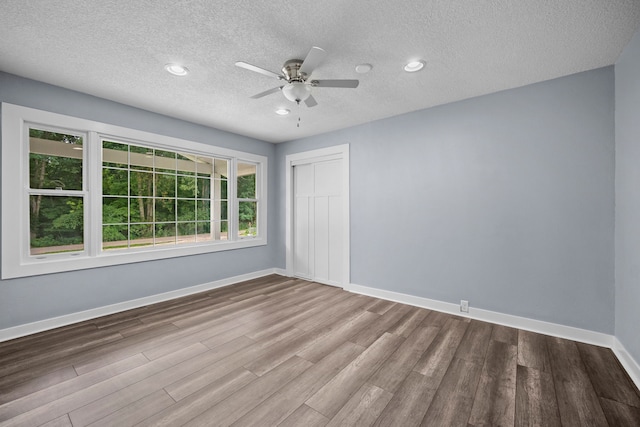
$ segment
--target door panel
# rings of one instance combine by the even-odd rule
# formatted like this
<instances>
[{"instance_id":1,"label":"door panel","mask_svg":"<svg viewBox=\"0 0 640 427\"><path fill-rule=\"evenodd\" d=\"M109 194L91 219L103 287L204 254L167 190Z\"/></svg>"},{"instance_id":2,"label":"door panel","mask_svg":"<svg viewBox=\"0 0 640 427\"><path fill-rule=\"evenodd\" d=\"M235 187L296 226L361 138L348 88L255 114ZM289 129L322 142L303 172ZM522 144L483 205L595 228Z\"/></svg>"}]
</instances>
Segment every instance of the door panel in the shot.
<instances>
[{"instance_id":1,"label":"door panel","mask_svg":"<svg viewBox=\"0 0 640 427\"><path fill-rule=\"evenodd\" d=\"M294 187L294 214L293 223L294 239L293 258L295 275L322 283L342 286L342 280L344 253L342 249L344 228L343 224L342 181L342 160L331 160L293 166Z\"/></svg>"},{"instance_id":2,"label":"door panel","mask_svg":"<svg viewBox=\"0 0 640 427\"><path fill-rule=\"evenodd\" d=\"M319 281L326 282L329 280L329 238L330 230L328 214L328 197L324 196L317 196L315 199L314 214L315 212L314 231L314 250L315 254L314 261L314 279Z\"/></svg>"}]
</instances>

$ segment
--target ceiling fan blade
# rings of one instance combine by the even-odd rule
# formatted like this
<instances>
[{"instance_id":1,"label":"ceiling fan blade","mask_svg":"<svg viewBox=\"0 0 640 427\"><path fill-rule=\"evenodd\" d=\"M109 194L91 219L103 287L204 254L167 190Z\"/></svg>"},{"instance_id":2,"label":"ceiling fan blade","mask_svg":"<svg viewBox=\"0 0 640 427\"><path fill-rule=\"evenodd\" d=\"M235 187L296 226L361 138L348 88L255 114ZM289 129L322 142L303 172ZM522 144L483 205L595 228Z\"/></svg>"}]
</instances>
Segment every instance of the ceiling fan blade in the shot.
<instances>
[{"instance_id":1,"label":"ceiling fan blade","mask_svg":"<svg viewBox=\"0 0 640 427\"><path fill-rule=\"evenodd\" d=\"M322 48L316 47L312 47L303 62L299 70L300 73L304 73L310 76L313 71L323 62L327 54Z\"/></svg>"},{"instance_id":2,"label":"ceiling fan blade","mask_svg":"<svg viewBox=\"0 0 640 427\"><path fill-rule=\"evenodd\" d=\"M245 62L240 61L235 63L236 66L242 68L262 74L270 77L274 77L281 80L284 79L284 76L268 70L262 68Z\"/></svg>"},{"instance_id":3,"label":"ceiling fan blade","mask_svg":"<svg viewBox=\"0 0 640 427\"><path fill-rule=\"evenodd\" d=\"M263 92L257 94L250 97L250 98L255 99L256 99L275 93L282 89L283 86L279 86L281 87L276 87Z\"/></svg>"},{"instance_id":4,"label":"ceiling fan blade","mask_svg":"<svg viewBox=\"0 0 640 427\"><path fill-rule=\"evenodd\" d=\"M357 88L359 84L359 80L311 80L311 85L315 87L325 87L346 88Z\"/></svg>"},{"instance_id":5,"label":"ceiling fan blade","mask_svg":"<svg viewBox=\"0 0 640 427\"><path fill-rule=\"evenodd\" d=\"M315 99L312 95L309 95L307 99L304 101L307 107L313 107L319 104L317 102Z\"/></svg>"}]
</instances>

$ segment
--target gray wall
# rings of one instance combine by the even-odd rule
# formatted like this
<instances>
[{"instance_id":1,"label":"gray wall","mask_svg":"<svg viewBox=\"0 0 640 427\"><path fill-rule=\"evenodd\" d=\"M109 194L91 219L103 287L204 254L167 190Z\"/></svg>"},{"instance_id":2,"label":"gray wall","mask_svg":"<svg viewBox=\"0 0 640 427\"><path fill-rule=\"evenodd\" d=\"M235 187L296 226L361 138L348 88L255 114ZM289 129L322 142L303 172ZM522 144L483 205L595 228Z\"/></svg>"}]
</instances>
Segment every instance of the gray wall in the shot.
<instances>
[{"instance_id":1,"label":"gray wall","mask_svg":"<svg viewBox=\"0 0 640 427\"><path fill-rule=\"evenodd\" d=\"M0 281L0 329L14 326L196 285L274 267L276 249L271 239L270 244L265 246L118 266ZM269 160L269 206L276 206L274 156L274 146L268 143L170 118L72 91L0 72L0 101L156 133L267 156ZM273 230L275 226L276 216L271 214L268 227Z\"/></svg>"},{"instance_id":2,"label":"gray wall","mask_svg":"<svg viewBox=\"0 0 640 427\"><path fill-rule=\"evenodd\" d=\"M13 280L0 281L0 329L272 267L285 267L284 232L284 159L286 154L339 144L351 143L351 282L454 303L467 298L474 307L608 333L614 333L614 67L610 67L425 110L277 146L166 117L0 72L0 101L18 104L269 156L270 173L269 196L269 246Z\"/></svg>"},{"instance_id":3,"label":"gray wall","mask_svg":"<svg viewBox=\"0 0 640 427\"><path fill-rule=\"evenodd\" d=\"M632 40L623 52L615 66L616 88L616 112L615 116L616 146L616 230L615 234L616 252L616 317L615 328L616 336L636 360L640 364L640 333L638 328L640 321L640 147L640 33L636 33Z\"/></svg>"},{"instance_id":4,"label":"gray wall","mask_svg":"<svg viewBox=\"0 0 640 427\"><path fill-rule=\"evenodd\" d=\"M277 145L278 193L284 194L284 158L287 154L344 143L350 143L351 193L351 283L455 303L465 298L474 307L607 333L614 331L614 68L609 67L421 111L334 132ZM286 265L283 239L279 240L278 267ZM284 235L284 217L281 213L274 236ZM279 199L279 210L284 213L284 199Z\"/></svg>"}]
</instances>

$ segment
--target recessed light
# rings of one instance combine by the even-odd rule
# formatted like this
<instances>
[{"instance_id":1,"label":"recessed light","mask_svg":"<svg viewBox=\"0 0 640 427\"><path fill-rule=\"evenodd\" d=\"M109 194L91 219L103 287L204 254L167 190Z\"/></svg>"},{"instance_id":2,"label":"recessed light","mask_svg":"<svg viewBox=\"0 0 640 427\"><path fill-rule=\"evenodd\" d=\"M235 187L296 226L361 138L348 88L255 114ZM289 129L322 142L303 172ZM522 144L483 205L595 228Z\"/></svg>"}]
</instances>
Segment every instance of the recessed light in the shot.
<instances>
[{"instance_id":1,"label":"recessed light","mask_svg":"<svg viewBox=\"0 0 640 427\"><path fill-rule=\"evenodd\" d=\"M177 64L166 64L164 68L168 72L174 75L179 76L184 76L188 74L189 70L184 66Z\"/></svg>"},{"instance_id":2,"label":"recessed light","mask_svg":"<svg viewBox=\"0 0 640 427\"><path fill-rule=\"evenodd\" d=\"M360 64L355 67L355 71L360 74L365 74L371 71L373 67L372 66L371 64L365 63L364 64Z\"/></svg>"},{"instance_id":3,"label":"recessed light","mask_svg":"<svg viewBox=\"0 0 640 427\"><path fill-rule=\"evenodd\" d=\"M416 61L412 61L408 63L404 66L404 70L407 72L415 72L419 71L425 67L426 63L424 60L418 60Z\"/></svg>"},{"instance_id":4,"label":"recessed light","mask_svg":"<svg viewBox=\"0 0 640 427\"><path fill-rule=\"evenodd\" d=\"M282 116L288 115L290 112L290 110L288 109L281 108L276 110L275 113Z\"/></svg>"}]
</instances>

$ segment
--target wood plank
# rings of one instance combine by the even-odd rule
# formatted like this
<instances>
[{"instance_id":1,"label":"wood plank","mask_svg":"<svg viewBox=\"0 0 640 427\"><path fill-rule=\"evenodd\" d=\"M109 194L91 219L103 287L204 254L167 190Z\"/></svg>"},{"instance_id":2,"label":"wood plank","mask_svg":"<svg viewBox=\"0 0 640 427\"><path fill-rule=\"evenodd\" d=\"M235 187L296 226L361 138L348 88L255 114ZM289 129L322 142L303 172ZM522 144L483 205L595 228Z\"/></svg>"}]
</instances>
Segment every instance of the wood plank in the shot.
<instances>
[{"instance_id":1,"label":"wood plank","mask_svg":"<svg viewBox=\"0 0 640 427\"><path fill-rule=\"evenodd\" d=\"M110 343L90 350L69 359L73 364L79 376L80 375L129 357L142 352L152 345L160 339L164 339L172 333L176 333L177 329L174 325L163 325L142 333L121 339L114 343Z\"/></svg>"},{"instance_id":2,"label":"wood plank","mask_svg":"<svg viewBox=\"0 0 640 427\"><path fill-rule=\"evenodd\" d=\"M407 427L412 427L419 426L435 395L437 387L433 385L431 379L414 371L411 371L395 393L374 424L376 426L394 427L398 426Z\"/></svg>"},{"instance_id":3,"label":"wood plank","mask_svg":"<svg viewBox=\"0 0 640 427\"><path fill-rule=\"evenodd\" d=\"M519 365L517 368L515 426L520 427L531 426L560 427L561 424L552 374L551 373Z\"/></svg>"},{"instance_id":4,"label":"wood plank","mask_svg":"<svg viewBox=\"0 0 640 427\"><path fill-rule=\"evenodd\" d=\"M396 323L406 314L410 311L410 307L402 304L395 305L383 315L369 324L368 328L361 329L348 339L355 344L367 347L377 340L381 336L386 333L388 329Z\"/></svg>"},{"instance_id":5,"label":"wood plank","mask_svg":"<svg viewBox=\"0 0 640 427\"><path fill-rule=\"evenodd\" d=\"M421 326L412 333L397 349L372 376L368 381L371 384L384 389L389 392L394 393L403 382L409 373L436 337L440 330L439 328Z\"/></svg>"},{"instance_id":6,"label":"wood plank","mask_svg":"<svg viewBox=\"0 0 640 427\"><path fill-rule=\"evenodd\" d=\"M116 345L124 339L118 334L112 334L102 339L86 341L84 348L71 348L66 351L51 354L51 357L47 357L47 349L42 349L42 352L32 357L27 356L21 360L6 366L0 366L0 391L4 392L17 386L22 383L33 380L38 377L50 374L58 370L72 365L74 361L85 356L87 354L96 353L104 353L105 345Z\"/></svg>"},{"instance_id":7,"label":"wood plank","mask_svg":"<svg viewBox=\"0 0 640 427\"><path fill-rule=\"evenodd\" d=\"M212 309L204 309L198 313L193 313L179 320L171 322L179 328L184 329L192 327L203 329L213 324L220 323L247 314L248 312L257 311L263 306L273 304L273 301L263 295L259 295L245 300L231 302Z\"/></svg>"},{"instance_id":8,"label":"wood plank","mask_svg":"<svg viewBox=\"0 0 640 427\"><path fill-rule=\"evenodd\" d=\"M393 394L371 384L365 383L349 400L336 415L327 425L332 427L341 426L365 427L373 425L377 418L384 409L393 396Z\"/></svg>"},{"instance_id":9,"label":"wood plank","mask_svg":"<svg viewBox=\"0 0 640 427\"><path fill-rule=\"evenodd\" d=\"M127 386L138 382L152 375L165 370L176 364L180 363L208 350L204 345L197 344L160 359L145 364L139 367L115 376L99 383L52 401L16 416L6 421L4 426L14 426L39 425L71 412L105 396L109 395Z\"/></svg>"},{"instance_id":10,"label":"wood plank","mask_svg":"<svg viewBox=\"0 0 640 427\"><path fill-rule=\"evenodd\" d=\"M309 368L313 364L294 355L292 358L286 361L271 371L247 385L227 398L191 420L184 426L198 426L207 425L226 426L230 425L265 400L283 386Z\"/></svg>"},{"instance_id":11,"label":"wood plank","mask_svg":"<svg viewBox=\"0 0 640 427\"><path fill-rule=\"evenodd\" d=\"M86 333L90 333L97 330L96 326L90 321L86 321L75 324L65 326L6 341L0 343L0 364L4 363L7 357L11 357L22 352L32 352L36 349L42 349L52 344L56 344L71 338L84 335Z\"/></svg>"},{"instance_id":12,"label":"wood plank","mask_svg":"<svg viewBox=\"0 0 640 427\"><path fill-rule=\"evenodd\" d=\"M204 387L197 393L195 393L146 419L138 424L137 427L169 426L182 425L228 397L258 378L257 376L242 368L239 368L224 376Z\"/></svg>"},{"instance_id":13,"label":"wood plank","mask_svg":"<svg viewBox=\"0 0 640 427\"><path fill-rule=\"evenodd\" d=\"M367 308L367 310L376 314L382 315L384 314L397 304L396 302L385 300L377 300L376 302Z\"/></svg>"},{"instance_id":14,"label":"wood plank","mask_svg":"<svg viewBox=\"0 0 640 427\"><path fill-rule=\"evenodd\" d=\"M587 344L577 343L579 352L595 391L598 396L602 397L632 406L640 409L640 397L637 390L629 377L623 369L613 353L610 349Z\"/></svg>"},{"instance_id":15,"label":"wood plank","mask_svg":"<svg viewBox=\"0 0 640 427\"><path fill-rule=\"evenodd\" d=\"M491 340L498 341L506 343L510 345L518 345L518 329L502 325L494 324L492 333Z\"/></svg>"},{"instance_id":16,"label":"wood plank","mask_svg":"<svg viewBox=\"0 0 640 427\"><path fill-rule=\"evenodd\" d=\"M290 328L289 330L249 346L216 362L201 370L193 373L165 387L166 391L177 401L181 400L227 374L227 373L239 368L264 354L269 348L269 347L278 343L292 340L305 333L295 328Z\"/></svg>"},{"instance_id":17,"label":"wood plank","mask_svg":"<svg viewBox=\"0 0 640 427\"><path fill-rule=\"evenodd\" d=\"M55 371L35 377L34 379L26 381L1 391L0 396L0 405L12 401L14 401L24 396L31 394L40 390L45 389L73 378L77 377L75 369L70 365Z\"/></svg>"},{"instance_id":18,"label":"wood plank","mask_svg":"<svg viewBox=\"0 0 640 427\"><path fill-rule=\"evenodd\" d=\"M282 423L278 424L278 427L298 427L302 426L307 427L324 427L329 421L329 419L306 405L302 405L292 414L286 419Z\"/></svg>"},{"instance_id":19,"label":"wood plank","mask_svg":"<svg viewBox=\"0 0 640 427\"><path fill-rule=\"evenodd\" d=\"M563 426L608 425L598 398L594 390L578 351L576 343L559 338L547 337L547 342L561 421Z\"/></svg>"},{"instance_id":20,"label":"wood plank","mask_svg":"<svg viewBox=\"0 0 640 427\"><path fill-rule=\"evenodd\" d=\"M73 427L69 418L67 415L64 415L60 417L41 425L40 427Z\"/></svg>"},{"instance_id":21,"label":"wood plank","mask_svg":"<svg viewBox=\"0 0 640 427\"><path fill-rule=\"evenodd\" d=\"M48 403L74 393L82 391L102 382L148 363L148 361L141 353L81 376L78 376L45 389L33 393L0 406L0 420L12 418L22 413L35 409Z\"/></svg>"},{"instance_id":22,"label":"wood plank","mask_svg":"<svg viewBox=\"0 0 640 427\"><path fill-rule=\"evenodd\" d=\"M163 390L161 389L134 402L106 416L91 424L92 427L132 426L144 420L150 416L170 406L176 402ZM73 427L77 427L82 424L73 423Z\"/></svg>"},{"instance_id":23,"label":"wood plank","mask_svg":"<svg viewBox=\"0 0 640 427\"><path fill-rule=\"evenodd\" d=\"M469 425L476 426L490 425L495 426L513 426L515 417L515 405L517 361L517 346L499 341L490 341L478 387L475 396L469 421Z\"/></svg>"},{"instance_id":24,"label":"wood plank","mask_svg":"<svg viewBox=\"0 0 640 427\"><path fill-rule=\"evenodd\" d=\"M307 405L329 418L333 418L340 409L361 386L365 383L369 376L377 370L399 345L402 343L403 339L394 335L386 333L376 341L309 399L306 402Z\"/></svg>"},{"instance_id":25,"label":"wood plank","mask_svg":"<svg viewBox=\"0 0 640 427\"><path fill-rule=\"evenodd\" d=\"M197 372L237 352L242 350L252 344L251 340L245 337L241 337L215 349L204 352L167 368L135 383L122 388L113 393L95 400L70 413L70 417L74 426L85 426L102 418L116 410L126 407L129 402L139 399Z\"/></svg>"},{"instance_id":26,"label":"wood plank","mask_svg":"<svg viewBox=\"0 0 640 427\"><path fill-rule=\"evenodd\" d=\"M309 295L301 302L288 309L288 313L282 316L282 313L287 311L282 309L275 311L269 315L269 321L274 320L271 324L267 323L257 324L253 331L249 331L246 335L251 339L258 340L279 330L290 327L296 327L298 323L305 319L322 312L329 306L335 302L342 300L344 297L338 294L327 298L323 293L318 295Z\"/></svg>"},{"instance_id":27,"label":"wood plank","mask_svg":"<svg viewBox=\"0 0 640 427\"><path fill-rule=\"evenodd\" d=\"M331 323L324 327L312 330L302 335L291 341L272 346L269 350L259 357L249 363L244 365L244 367L260 376L272 369L280 363L289 358L292 354L296 354L300 353L313 356L328 354L347 339L342 337L347 334L334 333L336 328L349 330L353 325L357 329L364 328L367 317L372 316L376 316L375 314L356 311L347 311L344 315L333 319Z\"/></svg>"},{"instance_id":28,"label":"wood plank","mask_svg":"<svg viewBox=\"0 0 640 427\"><path fill-rule=\"evenodd\" d=\"M361 308L367 301L355 294L351 294L334 303L321 312L315 314L297 323L295 326L300 329L307 331L324 327L336 317L341 315L345 312Z\"/></svg>"},{"instance_id":29,"label":"wood plank","mask_svg":"<svg viewBox=\"0 0 640 427\"><path fill-rule=\"evenodd\" d=\"M234 423L235 426L277 425L296 411L299 407L337 374L365 349L350 342L346 342L292 381L283 389L274 394Z\"/></svg>"},{"instance_id":30,"label":"wood plank","mask_svg":"<svg viewBox=\"0 0 640 427\"><path fill-rule=\"evenodd\" d=\"M413 370L433 379L436 388L445 373L464 335L469 324L455 319L449 318L441 328L440 332L415 366Z\"/></svg>"},{"instance_id":31,"label":"wood plank","mask_svg":"<svg viewBox=\"0 0 640 427\"><path fill-rule=\"evenodd\" d=\"M546 372L551 372L548 350L547 349L547 340L545 336L537 333L521 330L518 333L518 364L524 366Z\"/></svg>"},{"instance_id":32,"label":"wood plank","mask_svg":"<svg viewBox=\"0 0 640 427\"><path fill-rule=\"evenodd\" d=\"M314 363L320 360L333 351L339 346L346 342L349 337L360 330L366 327L379 316L368 311L357 312L355 317L351 317L342 321L337 324L330 325L331 329L322 334L315 340L303 349L296 352L296 354L301 357Z\"/></svg>"},{"instance_id":33,"label":"wood plank","mask_svg":"<svg viewBox=\"0 0 640 427\"><path fill-rule=\"evenodd\" d=\"M605 398L600 398L601 404L610 426L640 426L640 408L628 405Z\"/></svg>"},{"instance_id":34,"label":"wood plank","mask_svg":"<svg viewBox=\"0 0 640 427\"><path fill-rule=\"evenodd\" d=\"M454 357L455 357L482 365L485 359L492 334L493 326L485 322L475 320L471 320L463 338L455 353Z\"/></svg>"},{"instance_id":35,"label":"wood plank","mask_svg":"<svg viewBox=\"0 0 640 427\"><path fill-rule=\"evenodd\" d=\"M454 359L451 363L422 421L422 426L466 426L468 422L482 369L481 365L461 359Z\"/></svg>"},{"instance_id":36,"label":"wood plank","mask_svg":"<svg viewBox=\"0 0 640 427\"><path fill-rule=\"evenodd\" d=\"M41 361L50 362L54 359L66 358L68 355L77 353L91 347L96 347L104 343L114 342L123 338L118 332L111 332L97 329L93 329L76 336L66 335L54 341L50 341L46 343L40 342L33 346L5 355L0 365L0 375L5 375L8 370L15 370L16 365L23 365L23 361L28 358L31 362L33 367Z\"/></svg>"},{"instance_id":37,"label":"wood plank","mask_svg":"<svg viewBox=\"0 0 640 427\"><path fill-rule=\"evenodd\" d=\"M146 357L153 360L176 351L187 346L200 342L212 349L225 344L244 335L246 324L255 321L260 321L264 316L260 311L248 313L237 319L229 320L209 328L193 330L189 328L167 336L163 338L147 344L144 348L139 348Z\"/></svg>"},{"instance_id":38,"label":"wood plank","mask_svg":"<svg viewBox=\"0 0 640 427\"><path fill-rule=\"evenodd\" d=\"M423 326L429 326L441 328L450 320L454 319L454 316L443 312L431 311L425 318L423 321Z\"/></svg>"},{"instance_id":39,"label":"wood plank","mask_svg":"<svg viewBox=\"0 0 640 427\"><path fill-rule=\"evenodd\" d=\"M431 311L429 310L417 307L412 307L410 311L387 330L387 332L407 338L424 320Z\"/></svg>"}]
</instances>

